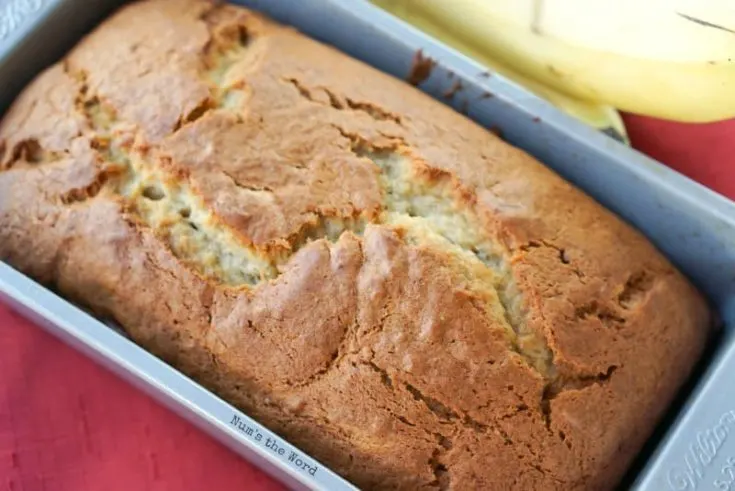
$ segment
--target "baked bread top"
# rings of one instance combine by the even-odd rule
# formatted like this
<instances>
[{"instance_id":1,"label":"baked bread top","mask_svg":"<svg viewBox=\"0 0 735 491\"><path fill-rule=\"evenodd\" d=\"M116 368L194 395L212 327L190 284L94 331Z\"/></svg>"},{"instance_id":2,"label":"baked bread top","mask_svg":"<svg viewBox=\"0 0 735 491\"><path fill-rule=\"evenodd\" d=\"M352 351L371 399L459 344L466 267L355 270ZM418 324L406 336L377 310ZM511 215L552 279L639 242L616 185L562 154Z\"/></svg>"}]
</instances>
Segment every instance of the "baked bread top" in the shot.
<instances>
[{"instance_id":1,"label":"baked bread top","mask_svg":"<svg viewBox=\"0 0 735 491\"><path fill-rule=\"evenodd\" d=\"M543 489L606 489L614 486L699 356L708 332L708 310L696 291L640 234L523 152L408 85L247 10L198 0L150 0L126 6L81 42L63 61L45 71L21 94L0 125L0 258L124 327L139 344L183 370L361 486L370 488Z\"/></svg>"}]
</instances>

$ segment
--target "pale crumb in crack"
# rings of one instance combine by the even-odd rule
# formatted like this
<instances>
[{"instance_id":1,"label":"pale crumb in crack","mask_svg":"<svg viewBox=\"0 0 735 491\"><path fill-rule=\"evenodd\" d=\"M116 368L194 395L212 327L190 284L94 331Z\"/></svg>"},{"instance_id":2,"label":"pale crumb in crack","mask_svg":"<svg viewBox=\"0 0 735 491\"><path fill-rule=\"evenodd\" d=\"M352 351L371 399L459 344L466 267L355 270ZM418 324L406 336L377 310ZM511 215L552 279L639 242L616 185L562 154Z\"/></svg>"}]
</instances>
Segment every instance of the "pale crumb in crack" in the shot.
<instances>
[{"instance_id":1,"label":"pale crumb in crack","mask_svg":"<svg viewBox=\"0 0 735 491\"><path fill-rule=\"evenodd\" d=\"M462 273L467 282L468 289L483 299L486 309L504 328L509 342L515 351L548 382L556 376L552 354L545 339L528 328L524 319L522 300L503 252L487 235L471 208L457 194L456 185L447 174L439 173L428 179L410 156L396 150L374 149L366 142L355 136L344 134L351 142L351 149L357 155L370 160L381 169L380 181L384 196L381 222L403 230L405 238L412 244L442 250L453 258L453 267Z\"/></svg>"},{"instance_id":2,"label":"pale crumb in crack","mask_svg":"<svg viewBox=\"0 0 735 491\"><path fill-rule=\"evenodd\" d=\"M207 66L206 75L211 82L217 87L224 87L232 83L232 79L228 77L230 71L234 66L247 58L251 41L249 34L245 26L231 26L227 33L222 33L218 36L213 36L204 52L204 56Z\"/></svg>"},{"instance_id":3,"label":"pale crumb in crack","mask_svg":"<svg viewBox=\"0 0 735 491\"><path fill-rule=\"evenodd\" d=\"M211 97L214 102L208 109L223 109L242 118L241 112L250 95L250 91L244 78L244 71L246 67L256 63L260 52L252 44L249 34L244 26L235 26L237 33L232 35L224 45L222 40L213 40L204 55L207 68L203 74L210 86Z\"/></svg>"},{"instance_id":4,"label":"pale crumb in crack","mask_svg":"<svg viewBox=\"0 0 735 491\"><path fill-rule=\"evenodd\" d=\"M93 130L100 136L108 134L110 132L117 121L116 115L112 109L104 107L98 98L95 97L83 102L84 112Z\"/></svg>"},{"instance_id":5,"label":"pale crumb in crack","mask_svg":"<svg viewBox=\"0 0 735 491\"><path fill-rule=\"evenodd\" d=\"M265 256L252 248L244 246L238 237L218 220L199 196L191 190L186 182L166 176L158 167L136 152L127 155L130 165L125 176L117 182L117 191L126 198L135 214L149 227L165 238L176 256L195 267L206 277L217 279L229 285L253 285L276 276L277 272L275 265Z\"/></svg>"},{"instance_id":6,"label":"pale crumb in crack","mask_svg":"<svg viewBox=\"0 0 735 491\"><path fill-rule=\"evenodd\" d=\"M233 80L228 76L231 70L237 63L243 59L247 50L244 46L237 45L232 48L212 57L212 62L213 66L206 71L206 75L209 81L217 88L221 88L233 83Z\"/></svg>"},{"instance_id":7,"label":"pale crumb in crack","mask_svg":"<svg viewBox=\"0 0 735 491\"><path fill-rule=\"evenodd\" d=\"M131 151L119 142L115 130L119 123L114 113L101 105L98 99L93 98L83 104L85 114L94 132L99 149L106 160L121 165L124 169L112 183L115 192L125 198L127 205L137 218L163 238L177 257L196 268L204 276L219 280L229 285L252 285L276 275L276 268L270 261L255 251L243 246L234 233L220 223L197 195L191 190L186 182L169 177L153 162L138 152Z\"/></svg>"},{"instance_id":8,"label":"pale crumb in crack","mask_svg":"<svg viewBox=\"0 0 735 491\"><path fill-rule=\"evenodd\" d=\"M127 153L123 148L128 141L122 141L121 136L125 131L125 126L117 120L116 116L113 110L103 105L98 98L94 97L82 103L82 110L92 130L92 143L106 161L126 168L129 164Z\"/></svg>"},{"instance_id":9,"label":"pale crumb in crack","mask_svg":"<svg viewBox=\"0 0 735 491\"><path fill-rule=\"evenodd\" d=\"M318 215L289 240L290 249L279 254L268 254L248 244L214 214L203 200L190 186L187 178L169 175L157 157L131 149L119 128L124 127L112 110L103 106L97 98L93 97L83 103L83 110L94 133L94 140L103 158L119 167L116 177L109 180L113 191L124 198L127 207L141 223L153 230L168 246L177 257L205 277L232 287L254 286L278 276L280 266L286 263L294 253L314 240L325 239L335 243L346 230L360 235L366 224L360 219L345 219ZM251 189L226 174L240 188L263 199L274 200L271 191ZM76 200L79 194L75 194L68 199Z\"/></svg>"},{"instance_id":10,"label":"pale crumb in crack","mask_svg":"<svg viewBox=\"0 0 735 491\"><path fill-rule=\"evenodd\" d=\"M325 239L334 242L347 230L353 230L358 234L363 226L356 221L320 216L314 222L300 231L297 237L292 238L290 252L268 255L253 247L243 244L242 240L228 227L221 222L184 180L172 178L145 157L131 152L126 156L130 164L126 175L117 182L117 191L126 198L135 214L149 227L165 238L175 255L196 269L205 276L231 286L256 285L279 275L278 267L286 263L294 253L314 240Z\"/></svg>"},{"instance_id":11,"label":"pale crumb in crack","mask_svg":"<svg viewBox=\"0 0 735 491\"><path fill-rule=\"evenodd\" d=\"M241 109L247 101L249 94L245 89L231 88L224 91L219 100L219 107L232 112Z\"/></svg>"}]
</instances>

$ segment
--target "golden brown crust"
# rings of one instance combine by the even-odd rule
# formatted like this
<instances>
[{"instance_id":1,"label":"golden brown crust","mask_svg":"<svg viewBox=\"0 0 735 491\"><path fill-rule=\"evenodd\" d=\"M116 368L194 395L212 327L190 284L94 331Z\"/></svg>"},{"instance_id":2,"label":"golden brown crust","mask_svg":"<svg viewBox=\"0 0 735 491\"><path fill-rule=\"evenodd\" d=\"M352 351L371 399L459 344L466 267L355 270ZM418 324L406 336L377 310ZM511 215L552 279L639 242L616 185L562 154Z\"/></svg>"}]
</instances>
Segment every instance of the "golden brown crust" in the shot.
<instances>
[{"instance_id":1,"label":"golden brown crust","mask_svg":"<svg viewBox=\"0 0 735 491\"><path fill-rule=\"evenodd\" d=\"M43 73L19 98L0 125L0 258L124 326L138 343L182 369L362 487L408 489L427 487L462 489L609 489L616 483L698 357L708 333L708 310L699 295L639 234L530 157L414 89L251 12L198 0L152 0L127 6L80 43L64 61Z\"/></svg>"}]
</instances>

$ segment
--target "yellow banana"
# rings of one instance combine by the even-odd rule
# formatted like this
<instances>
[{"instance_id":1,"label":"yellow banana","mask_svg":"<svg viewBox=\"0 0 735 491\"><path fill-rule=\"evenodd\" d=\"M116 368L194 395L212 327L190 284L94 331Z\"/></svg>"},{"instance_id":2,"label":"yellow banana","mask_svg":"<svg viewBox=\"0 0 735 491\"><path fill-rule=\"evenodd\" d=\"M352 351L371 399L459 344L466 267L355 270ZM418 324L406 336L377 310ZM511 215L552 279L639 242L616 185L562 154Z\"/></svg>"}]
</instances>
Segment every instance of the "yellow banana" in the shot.
<instances>
[{"instance_id":1,"label":"yellow banana","mask_svg":"<svg viewBox=\"0 0 735 491\"><path fill-rule=\"evenodd\" d=\"M375 0L378 4L411 22L418 19L456 37L468 45L529 78L573 97L636 113L684 122L709 122L735 117L735 3L730 0L536 0Z\"/></svg>"},{"instance_id":2,"label":"yellow banana","mask_svg":"<svg viewBox=\"0 0 735 491\"><path fill-rule=\"evenodd\" d=\"M404 2L398 2L391 0L374 0L374 3L445 43L451 46L497 73L515 82L569 114L597 129L624 143L629 144L626 130L620 114L610 106L582 100L566 94L523 75L506 64L500 62L487 54L484 50L473 43L469 43L459 36L454 35L449 29L444 29L432 21L425 18L418 12L405 8Z\"/></svg>"}]
</instances>

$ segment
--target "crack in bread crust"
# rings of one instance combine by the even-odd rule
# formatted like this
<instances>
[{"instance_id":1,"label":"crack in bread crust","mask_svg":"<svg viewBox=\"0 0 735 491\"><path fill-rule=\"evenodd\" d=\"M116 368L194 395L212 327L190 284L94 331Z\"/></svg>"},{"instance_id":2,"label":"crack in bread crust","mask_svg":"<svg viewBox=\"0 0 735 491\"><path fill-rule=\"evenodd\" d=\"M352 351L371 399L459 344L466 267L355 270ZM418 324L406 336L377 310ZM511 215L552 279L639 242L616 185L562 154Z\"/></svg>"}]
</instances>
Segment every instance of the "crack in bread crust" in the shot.
<instances>
[{"instance_id":1,"label":"crack in bread crust","mask_svg":"<svg viewBox=\"0 0 735 491\"><path fill-rule=\"evenodd\" d=\"M64 157L64 153L48 151L42 147L37 139L30 138L17 143L10 149L6 149L4 143L0 153L0 163L4 160L5 154L8 150L10 154L6 162L0 167L0 171L8 170L20 164L32 167L33 166L56 162Z\"/></svg>"},{"instance_id":2,"label":"crack in bread crust","mask_svg":"<svg viewBox=\"0 0 735 491\"><path fill-rule=\"evenodd\" d=\"M403 122L400 116L392 113L376 104L354 100L348 97L339 95L335 92L326 87L321 87L314 89L309 88L300 82L298 78L294 77L283 78L283 81L295 88L302 97L311 102L330 107L337 110L343 111L345 110L363 113L376 121L386 121L397 125L402 126ZM322 102L314 96L314 92L322 92L328 96L329 104Z\"/></svg>"},{"instance_id":3,"label":"crack in bread crust","mask_svg":"<svg viewBox=\"0 0 735 491\"><path fill-rule=\"evenodd\" d=\"M368 159L381 169L380 179L384 195L381 223L404 231L406 240L417 245L438 248L449 254L455 261L452 265L462 272L469 289L483 300L486 312L504 326L511 346L544 380L553 381L556 376L552 353L545 340L527 327L522 314L522 299L514 283L509 264L502 249L488 237L472 210L473 197L447 174L411 158L407 149L382 150L373 148L370 143L354 135L344 134L356 155Z\"/></svg>"},{"instance_id":4,"label":"crack in bread crust","mask_svg":"<svg viewBox=\"0 0 735 491\"><path fill-rule=\"evenodd\" d=\"M348 230L361 235L365 222L360 219L347 219L318 215L288 240L290 253L269 254L252 246L221 221L188 183L188 176L167 171L166 158L158 155L155 148L148 146L142 150L132 143L141 136L125 122L120 121L112 108L103 104L97 96L88 93L85 73L79 72L72 75L83 83L79 98L81 109L92 131L94 143L104 160L118 166L116 179L103 179L88 190L70 193L61 199L65 204L95 196L108 183L114 193L124 199L125 204L139 222L152 229L164 241L174 254L205 277L232 287L251 287L278 276L278 268L300 249L312 241L322 239L336 241L343 232ZM212 96L188 114L177 126L176 130L201 118L207 111L221 109L238 116L238 121L243 121L238 111L242 106L245 95L245 83L243 79L230 77L229 73L237 64L249 60L248 48L250 40L244 26L234 25L219 43L212 43L204 54L208 68L204 73L204 78L210 81ZM247 187L225 172L226 176L238 187L254 194L268 192Z\"/></svg>"},{"instance_id":5,"label":"crack in bread crust","mask_svg":"<svg viewBox=\"0 0 735 491\"><path fill-rule=\"evenodd\" d=\"M241 241L231 230L221 225L202 200L188 185L186 176L176 176L166 172L163 160L131 147L134 136L126 131L127 126L118 120L113 111L102 104L96 96L90 96L83 90L82 97L88 97L82 103L83 111L89 123L94 136L94 142L104 159L120 167L118 176L109 182L110 189L123 200L136 219L156 232L178 257L194 267L207 278L214 278L228 285L252 285L276 275L276 266L257 251L243 246Z\"/></svg>"}]
</instances>

